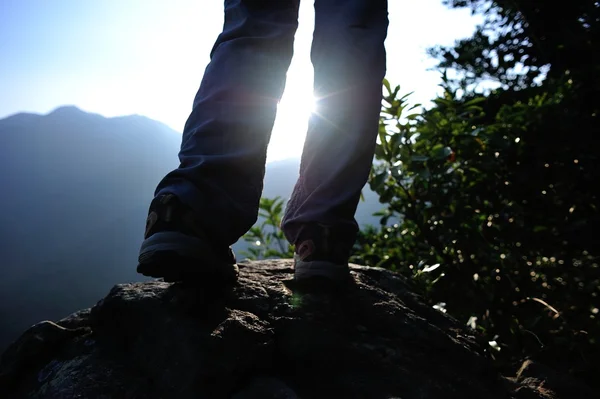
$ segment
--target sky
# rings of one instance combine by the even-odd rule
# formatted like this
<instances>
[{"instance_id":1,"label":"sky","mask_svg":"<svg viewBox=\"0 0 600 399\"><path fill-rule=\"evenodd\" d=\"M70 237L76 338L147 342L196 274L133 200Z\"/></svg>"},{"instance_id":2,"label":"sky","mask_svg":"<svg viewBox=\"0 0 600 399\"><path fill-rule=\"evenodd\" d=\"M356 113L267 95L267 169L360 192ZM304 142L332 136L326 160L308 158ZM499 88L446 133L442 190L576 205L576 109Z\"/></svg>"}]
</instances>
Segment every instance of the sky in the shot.
<instances>
[{"instance_id":1,"label":"sky","mask_svg":"<svg viewBox=\"0 0 600 399\"><path fill-rule=\"evenodd\" d=\"M107 117L137 114L161 121L180 133L188 116L214 42L223 27L223 0L0 0L0 119L19 112L47 113L60 106L74 105L85 111L101 114ZM451 10L442 5L441 0L389 0L390 25L386 42L388 79L393 85L400 84L402 93L415 92L411 98L413 103L427 103L439 92L440 74L432 69L436 61L427 56L426 48L436 45L451 45L455 40L470 36L482 18L471 15L468 9ZM314 20L313 1L301 0L300 17L294 48L294 58L288 74L286 90L280 104L268 154L269 161L299 156L306 132L307 120L312 108L312 68L309 57Z\"/></svg>"}]
</instances>

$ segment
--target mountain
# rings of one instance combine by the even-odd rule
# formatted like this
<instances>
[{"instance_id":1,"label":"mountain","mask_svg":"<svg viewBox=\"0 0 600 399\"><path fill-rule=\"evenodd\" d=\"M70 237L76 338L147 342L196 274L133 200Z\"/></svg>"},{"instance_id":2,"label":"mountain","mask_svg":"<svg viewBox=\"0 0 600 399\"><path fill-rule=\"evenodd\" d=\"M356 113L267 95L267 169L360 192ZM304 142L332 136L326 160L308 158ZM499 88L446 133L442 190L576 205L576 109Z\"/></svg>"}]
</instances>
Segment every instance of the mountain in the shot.
<instances>
[{"instance_id":1,"label":"mountain","mask_svg":"<svg viewBox=\"0 0 600 399\"><path fill-rule=\"evenodd\" d=\"M165 125L140 116L107 119L99 115L86 113L74 107L62 107L46 115L19 114L0 120L0 182L4 195L0 196L0 245L2 278L0 282L0 349L21 330L39 318L51 318L69 313L77 306L93 303L96 297L117 281L133 281L139 279L135 271L136 248L140 242L149 201L160 178L177 164L176 154L181 136Z\"/></svg>"},{"instance_id":2,"label":"mountain","mask_svg":"<svg viewBox=\"0 0 600 399\"><path fill-rule=\"evenodd\" d=\"M145 281L135 270L138 249L142 239L147 209L157 184L164 175L178 165L177 155L182 136L165 125L142 116L109 118L84 112L74 107L61 107L46 115L22 113L0 120L0 186L4 195L0 196L0 272L0 351L26 327L41 319L55 319L69 314L77 309L91 306L108 288L117 283ZM299 161L295 159L270 163L266 168L264 196L288 198L298 175ZM356 218L363 223L377 223L377 218L369 216L380 207L374 193L365 191L367 201L361 204ZM239 255L248 245L239 241L233 248Z\"/></svg>"}]
</instances>

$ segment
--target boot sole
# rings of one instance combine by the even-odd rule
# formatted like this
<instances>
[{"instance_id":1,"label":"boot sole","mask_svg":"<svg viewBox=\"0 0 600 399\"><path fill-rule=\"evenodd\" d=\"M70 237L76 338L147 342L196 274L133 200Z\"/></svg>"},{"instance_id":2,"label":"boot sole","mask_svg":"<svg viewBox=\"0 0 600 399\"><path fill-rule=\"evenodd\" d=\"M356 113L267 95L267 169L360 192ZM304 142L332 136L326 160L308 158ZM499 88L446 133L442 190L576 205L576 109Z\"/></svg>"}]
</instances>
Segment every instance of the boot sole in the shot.
<instances>
[{"instance_id":1,"label":"boot sole","mask_svg":"<svg viewBox=\"0 0 600 399\"><path fill-rule=\"evenodd\" d=\"M177 232L159 232L154 234L142 243L138 260L137 272L148 277L161 278L168 282L180 282L187 281L213 283L222 283L233 284L237 279L239 270L236 264L218 257L214 253L210 244L203 240Z\"/></svg>"},{"instance_id":2,"label":"boot sole","mask_svg":"<svg viewBox=\"0 0 600 399\"><path fill-rule=\"evenodd\" d=\"M326 279L336 283L345 283L351 279L350 271L348 266L326 261L311 261L307 262L303 261L295 254L294 261L294 279L299 282L310 280L315 278Z\"/></svg>"}]
</instances>

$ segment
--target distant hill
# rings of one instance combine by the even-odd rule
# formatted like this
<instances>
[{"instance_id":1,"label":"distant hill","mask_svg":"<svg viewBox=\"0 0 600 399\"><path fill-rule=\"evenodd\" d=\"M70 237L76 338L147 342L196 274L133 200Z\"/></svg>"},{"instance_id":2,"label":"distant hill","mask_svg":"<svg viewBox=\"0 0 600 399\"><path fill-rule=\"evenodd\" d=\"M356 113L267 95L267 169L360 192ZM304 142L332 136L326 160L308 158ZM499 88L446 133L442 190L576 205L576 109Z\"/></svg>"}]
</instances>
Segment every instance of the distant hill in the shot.
<instances>
[{"instance_id":1,"label":"distant hill","mask_svg":"<svg viewBox=\"0 0 600 399\"><path fill-rule=\"evenodd\" d=\"M142 239L147 209L156 185L164 175L178 165L177 155L182 136L165 125L141 116L110 118L84 112L74 107L61 107L46 115L20 113L0 120L0 184L3 194L0 198L0 271L0 351L25 328L38 320L60 318L78 309L91 306L116 283L145 280L135 270L138 249ZM299 159L271 163L266 167L264 196L289 198L298 173ZM356 216L361 224L378 222L371 214L381 207L374 192L365 191L367 201L361 204ZM242 241L233 247L239 255L247 246Z\"/></svg>"}]
</instances>

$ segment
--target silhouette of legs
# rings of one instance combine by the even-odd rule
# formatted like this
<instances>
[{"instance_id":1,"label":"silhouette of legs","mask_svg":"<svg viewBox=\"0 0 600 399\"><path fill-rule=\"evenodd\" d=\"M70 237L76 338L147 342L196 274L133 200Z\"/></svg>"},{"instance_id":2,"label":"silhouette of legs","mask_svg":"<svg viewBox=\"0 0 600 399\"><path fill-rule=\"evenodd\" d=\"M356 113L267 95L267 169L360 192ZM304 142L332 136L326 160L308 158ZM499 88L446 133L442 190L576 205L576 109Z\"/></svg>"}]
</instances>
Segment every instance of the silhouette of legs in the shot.
<instances>
[{"instance_id":1,"label":"silhouette of legs","mask_svg":"<svg viewBox=\"0 0 600 399\"><path fill-rule=\"evenodd\" d=\"M180 167L166 175L156 189L155 196L172 193L194 210L214 241L226 245L231 245L255 223L263 184L267 148L275 118L277 104L283 93L287 72L293 53L293 41L298 22L299 0L225 0L225 20L223 32L218 38L211 52L211 58L184 129L179 157Z\"/></svg>"},{"instance_id":2,"label":"silhouette of legs","mask_svg":"<svg viewBox=\"0 0 600 399\"><path fill-rule=\"evenodd\" d=\"M358 228L354 215L372 163L377 134L382 94L382 83L386 70L386 54L384 46L388 24L387 0L315 0L316 19L311 57L315 72L314 91L318 101L317 112L311 116L308 133L302 156L300 176L287 207L282 227L287 239L294 244L299 242L303 226L314 224L328 225L335 236L329 239L345 241L348 246L353 244Z\"/></svg>"},{"instance_id":3,"label":"silhouette of legs","mask_svg":"<svg viewBox=\"0 0 600 399\"><path fill-rule=\"evenodd\" d=\"M277 105L283 93L287 70L292 59L294 35L297 29L299 0L225 0L225 20L223 32L218 38L211 53L211 58L184 129L179 157L180 166L165 176L156 189L155 197L171 193L192 209L212 241L220 245L231 245L255 223L263 184L267 148L275 118ZM325 225L331 231L350 246L353 242L358 229L354 214L371 166L378 128L378 120L381 103L381 85L386 69L385 41L388 23L387 0L315 0L316 19L311 57L315 72L314 90L318 99L318 110L311 117L301 163L300 177L287 207L282 227L288 241L297 244L304 226Z\"/></svg>"}]
</instances>

